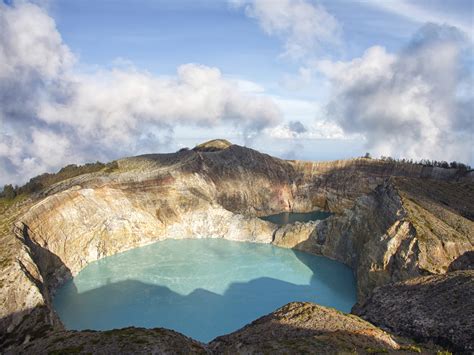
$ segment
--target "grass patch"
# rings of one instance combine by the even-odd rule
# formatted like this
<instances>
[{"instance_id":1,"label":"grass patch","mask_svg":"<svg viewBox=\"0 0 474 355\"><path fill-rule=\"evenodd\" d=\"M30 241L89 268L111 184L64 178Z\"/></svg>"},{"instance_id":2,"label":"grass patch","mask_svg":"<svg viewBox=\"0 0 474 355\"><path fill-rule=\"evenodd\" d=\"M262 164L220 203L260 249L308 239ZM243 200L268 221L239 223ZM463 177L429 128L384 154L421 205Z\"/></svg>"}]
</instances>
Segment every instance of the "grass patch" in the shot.
<instances>
[{"instance_id":1,"label":"grass patch","mask_svg":"<svg viewBox=\"0 0 474 355\"><path fill-rule=\"evenodd\" d=\"M76 346L73 346L60 349L56 350L53 350L49 352L48 351L48 355L53 355L72 354L78 354L82 352L84 348L84 345L80 345Z\"/></svg>"},{"instance_id":2,"label":"grass patch","mask_svg":"<svg viewBox=\"0 0 474 355\"><path fill-rule=\"evenodd\" d=\"M421 353L422 351L423 350L419 347L415 345L402 345L404 346L400 346L400 350L404 350L412 352Z\"/></svg>"},{"instance_id":3,"label":"grass patch","mask_svg":"<svg viewBox=\"0 0 474 355\"><path fill-rule=\"evenodd\" d=\"M366 352L372 354L384 353L388 353L388 350L383 348L373 348L369 347L364 350L368 351Z\"/></svg>"}]
</instances>

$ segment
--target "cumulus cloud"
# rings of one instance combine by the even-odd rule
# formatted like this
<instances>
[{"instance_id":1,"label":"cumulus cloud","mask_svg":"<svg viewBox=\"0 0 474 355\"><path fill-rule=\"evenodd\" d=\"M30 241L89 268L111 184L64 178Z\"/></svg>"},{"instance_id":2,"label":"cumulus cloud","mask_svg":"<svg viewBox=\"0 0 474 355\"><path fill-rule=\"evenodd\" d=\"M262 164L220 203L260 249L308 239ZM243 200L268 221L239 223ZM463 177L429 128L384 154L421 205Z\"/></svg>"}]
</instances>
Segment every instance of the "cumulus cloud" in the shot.
<instances>
[{"instance_id":1,"label":"cumulus cloud","mask_svg":"<svg viewBox=\"0 0 474 355\"><path fill-rule=\"evenodd\" d=\"M196 64L187 64L179 66L174 76L161 77L136 68L122 60L112 69L100 69L92 73L83 73L78 70L77 59L68 47L64 44L53 20L41 6L22 1L10 5L0 2L0 169L0 184L8 182L22 182L39 173L56 169L67 163L100 159L104 160L137 153L143 150L169 141L175 126L204 126L229 125L237 127L249 136L279 122L282 114L276 104L255 85L225 77L219 69Z\"/></svg>"},{"instance_id":2,"label":"cumulus cloud","mask_svg":"<svg viewBox=\"0 0 474 355\"><path fill-rule=\"evenodd\" d=\"M342 140L349 139L357 139L355 138L363 139L362 136L355 134L346 134L339 125L328 120L318 120L307 126L298 121L291 121L286 124L281 124L264 130L265 134L272 138L281 139L338 139Z\"/></svg>"},{"instance_id":3,"label":"cumulus cloud","mask_svg":"<svg viewBox=\"0 0 474 355\"><path fill-rule=\"evenodd\" d=\"M70 78L71 85L62 101L48 100L41 103L38 112L39 119L49 124L67 124L76 128L80 133L103 136L106 141L127 142L131 133L142 131L143 126L150 123L167 127L179 124L195 124L211 126L227 121L248 129L257 131L279 120L279 111L270 99L263 96L246 96L230 81L224 78L218 69L194 64L186 64L178 68L176 77L168 78L160 78L147 73L134 70L130 71L114 70L87 76L79 75Z\"/></svg>"},{"instance_id":4,"label":"cumulus cloud","mask_svg":"<svg viewBox=\"0 0 474 355\"><path fill-rule=\"evenodd\" d=\"M320 5L309 2L305 0L230 0L230 3L237 7L243 7L247 16L256 20L262 28L267 34L276 36L283 40L285 48L284 55L289 57L298 59L328 46L331 47L340 43L341 27L337 20Z\"/></svg>"},{"instance_id":5,"label":"cumulus cloud","mask_svg":"<svg viewBox=\"0 0 474 355\"><path fill-rule=\"evenodd\" d=\"M376 46L367 49L363 56L348 62L319 61L317 65L319 70L327 76L331 82L333 90L328 107L328 117L334 120L347 133L361 134L366 138L369 149L375 154L401 157L472 161L472 116L474 101L472 94L472 74L463 64L470 44L456 28L445 25L427 24L419 30L410 44L398 54L389 54L385 48Z\"/></svg>"}]
</instances>

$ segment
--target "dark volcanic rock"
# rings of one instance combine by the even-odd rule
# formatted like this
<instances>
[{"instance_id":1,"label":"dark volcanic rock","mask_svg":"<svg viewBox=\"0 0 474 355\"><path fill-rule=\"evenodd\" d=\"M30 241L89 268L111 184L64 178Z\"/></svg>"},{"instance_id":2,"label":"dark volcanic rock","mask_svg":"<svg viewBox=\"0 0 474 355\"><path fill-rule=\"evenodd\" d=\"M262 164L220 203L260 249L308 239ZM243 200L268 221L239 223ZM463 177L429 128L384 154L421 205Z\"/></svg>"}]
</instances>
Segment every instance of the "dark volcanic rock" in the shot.
<instances>
[{"instance_id":1,"label":"dark volcanic rock","mask_svg":"<svg viewBox=\"0 0 474 355\"><path fill-rule=\"evenodd\" d=\"M474 271L456 271L448 274L415 278L407 281L376 288L372 294L364 303L354 306L353 313L385 329L401 335L407 335L420 341L431 341L449 347L456 351L469 352L474 351Z\"/></svg>"},{"instance_id":2,"label":"dark volcanic rock","mask_svg":"<svg viewBox=\"0 0 474 355\"><path fill-rule=\"evenodd\" d=\"M72 331L55 332L41 338L18 347L9 350L4 354L74 354L78 353L89 354L192 354L207 354L208 351L204 345L194 340L174 331L162 328L148 329L130 327L121 329L100 332L92 331L82 331L78 332Z\"/></svg>"},{"instance_id":3,"label":"dark volcanic rock","mask_svg":"<svg viewBox=\"0 0 474 355\"><path fill-rule=\"evenodd\" d=\"M306 354L313 353L382 353L400 351L409 351L420 352L427 349L401 339L396 339L387 333L354 315L346 314L333 309L306 302L294 302L286 305L272 313L260 318L236 332L214 339L208 346L213 352L221 354L282 354L301 353Z\"/></svg>"},{"instance_id":4,"label":"dark volcanic rock","mask_svg":"<svg viewBox=\"0 0 474 355\"><path fill-rule=\"evenodd\" d=\"M449 267L448 271L467 270L474 270L474 251L467 251L462 255L452 262Z\"/></svg>"}]
</instances>

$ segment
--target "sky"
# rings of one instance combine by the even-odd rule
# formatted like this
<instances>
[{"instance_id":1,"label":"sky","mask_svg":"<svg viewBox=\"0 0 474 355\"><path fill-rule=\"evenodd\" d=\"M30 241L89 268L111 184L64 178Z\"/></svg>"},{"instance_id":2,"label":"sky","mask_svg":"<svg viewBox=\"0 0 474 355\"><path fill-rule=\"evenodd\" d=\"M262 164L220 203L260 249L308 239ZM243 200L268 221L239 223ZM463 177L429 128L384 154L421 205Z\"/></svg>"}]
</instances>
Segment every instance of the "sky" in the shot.
<instances>
[{"instance_id":1,"label":"sky","mask_svg":"<svg viewBox=\"0 0 474 355\"><path fill-rule=\"evenodd\" d=\"M22 184L38 174L56 171L66 164L109 160L146 153L170 152L216 138L223 138L285 159L328 160L357 157L369 152L373 157L386 156L415 159L455 160L474 165L473 111L474 61L473 55L474 13L473 0L351 0L130 0L0 0L0 185L7 183Z\"/></svg>"}]
</instances>

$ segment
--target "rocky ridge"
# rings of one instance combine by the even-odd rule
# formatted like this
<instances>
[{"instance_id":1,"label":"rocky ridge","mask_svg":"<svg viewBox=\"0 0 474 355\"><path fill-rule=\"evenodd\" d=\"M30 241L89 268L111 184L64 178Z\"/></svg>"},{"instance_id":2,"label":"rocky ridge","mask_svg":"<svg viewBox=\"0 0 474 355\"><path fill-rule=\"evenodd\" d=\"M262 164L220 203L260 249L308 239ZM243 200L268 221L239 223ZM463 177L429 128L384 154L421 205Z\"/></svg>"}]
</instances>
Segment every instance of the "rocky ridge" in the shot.
<instances>
[{"instance_id":1,"label":"rocky ridge","mask_svg":"<svg viewBox=\"0 0 474 355\"><path fill-rule=\"evenodd\" d=\"M89 263L102 257L167 238L225 238L235 240L269 243L323 255L342 261L353 268L357 276L360 301L364 301L375 287L426 274L444 274L455 259L474 249L472 213L474 206L473 174L461 175L453 169L430 168L365 159L319 163L280 160L250 149L219 141L171 154L146 155L117 161L117 169L90 173L60 182L5 210L0 238L8 248L3 252L1 286L2 301L0 326L3 344L24 342L30 334L40 334L63 327L51 307L51 296L56 286L74 275ZM279 227L255 217L283 211L309 211L315 209L331 211L334 215L323 221Z\"/></svg>"},{"instance_id":2,"label":"rocky ridge","mask_svg":"<svg viewBox=\"0 0 474 355\"><path fill-rule=\"evenodd\" d=\"M300 353L306 354L315 353L325 354L342 353L400 353L435 352L440 349L435 346L424 346L399 337L395 337L356 316L348 315L331 308L324 307L311 303L291 302L272 313L258 319L241 329L228 335L218 337L209 344L209 348L216 353L235 354L247 354L260 353L277 354Z\"/></svg>"}]
</instances>

